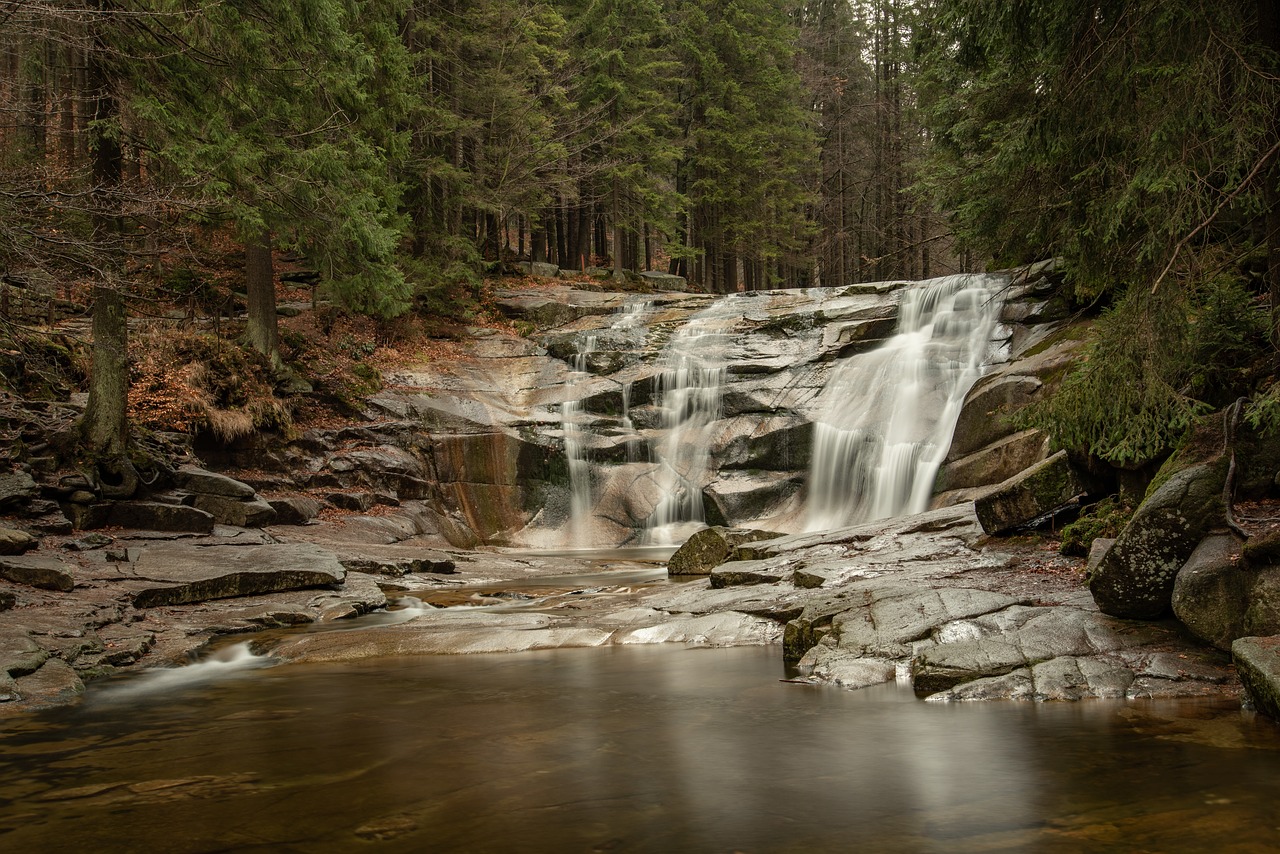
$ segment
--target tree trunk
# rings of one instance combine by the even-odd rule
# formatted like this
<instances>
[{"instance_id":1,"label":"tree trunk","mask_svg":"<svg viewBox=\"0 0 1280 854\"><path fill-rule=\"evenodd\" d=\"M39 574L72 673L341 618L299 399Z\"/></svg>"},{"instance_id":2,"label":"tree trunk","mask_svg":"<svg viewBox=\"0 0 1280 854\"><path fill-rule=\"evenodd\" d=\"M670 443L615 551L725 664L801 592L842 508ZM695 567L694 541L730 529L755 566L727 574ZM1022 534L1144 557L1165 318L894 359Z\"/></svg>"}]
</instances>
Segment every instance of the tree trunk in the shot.
<instances>
[{"instance_id":1,"label":"tree trunk","mask_svg":"<svg viewBox=\"0 0 1280 854\"><path fill-rule=\"evenodd\" d=\"M273 368L281 368L282 362L279 351L275 285L270 235L265 232L245 244L245 270L248 316L246 337L249 344L268 358Z\"/></svg>"},{"instance_id":2,"label":"tree trunk","mask_svg":"<svg viewBox=\"0 0 1280 854\"><path fill-rule=\"evenodd\" d=\"M90 373L88 402L81 426L82 434L89 451L101 459L124 457L127 444L128 346L127 316L123 299L116 289L102 284L95 286L92 313L92 364Z\"/></svg>"}]
</instances>

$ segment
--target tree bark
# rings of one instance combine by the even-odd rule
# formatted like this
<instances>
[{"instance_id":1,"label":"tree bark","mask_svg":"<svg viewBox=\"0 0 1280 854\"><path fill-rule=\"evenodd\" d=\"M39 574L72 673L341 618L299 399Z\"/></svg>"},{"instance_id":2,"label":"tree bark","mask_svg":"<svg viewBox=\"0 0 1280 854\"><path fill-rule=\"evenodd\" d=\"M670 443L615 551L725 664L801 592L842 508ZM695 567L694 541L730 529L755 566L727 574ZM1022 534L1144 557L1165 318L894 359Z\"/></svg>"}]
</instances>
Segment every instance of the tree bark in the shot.
<instances>
[{"instance_id":1,"label":"tree bark","mask_svg":"<svg viewBox=\"0 0 1280 854\"><path fill-rule=\"evenodd\" d=\"M91 453L100 458L115 458L124 456L127 447L128 343L127 316L123 299L117 290L104 284L94 287L94 300L92 310L92 364L89 382L89 397L81 427L85 443Z\"/></svg>"},{"instance_id":2,"label":"tree bark","mask_svg":"<svg viewBox=\"0 0 1280 854\"><path fill-rule=\"evenodd\" d=\"M268 358L273 368L282 367L282 361L279 351L278 324L273 264L269 234L265 232L245 244L245 273L248 315L246 337L249 345Z\"/></svg>"}]
</instances>

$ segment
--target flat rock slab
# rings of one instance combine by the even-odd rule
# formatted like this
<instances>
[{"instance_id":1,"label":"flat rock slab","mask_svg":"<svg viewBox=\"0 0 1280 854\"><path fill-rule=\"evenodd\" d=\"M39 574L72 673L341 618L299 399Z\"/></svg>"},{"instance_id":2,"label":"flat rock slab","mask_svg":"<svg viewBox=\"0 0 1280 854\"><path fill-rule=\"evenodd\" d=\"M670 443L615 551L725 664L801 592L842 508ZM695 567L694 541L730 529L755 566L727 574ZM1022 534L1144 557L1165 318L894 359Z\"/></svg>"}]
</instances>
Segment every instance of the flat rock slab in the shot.
<instances>
[{"instance_id":1,"label":"flat rock slab","mask_svg":"<svg viewBox=\"0 0 1280 854\"><path fill-rule=\"evenodd\" d=\"M66 592L72 590L75 583L67 564L57 558L44 556L0 557L0 578L19 584L27 585L42 589Z\"/></svg>"},{"instance_id":2,"label":"flat rock slab","mask_svg":"<svg viewBox=\"0 0 1280 854\"><path fill-rule=\"evenodd\" d=\"M151 547L142 552L130 569L130 576L149 583L134 595L134 605L139 608L185 604L210 600L319 587L331 587L343 583L345 571L334 552L311 544L279 544L256 546L207 546L174 544Z\"/></svg>"},{"instance_id":3,"label":"flat rock slab","mask_svg":"<svg viewBox=\"0 0 1280 854\"><path fill-rule=\"evenodd\" d=\"M1232 655L1241 679L1258 710L1280 721L1280 636L1239 638L1232 645Z\"/></svg>"}]
</instances>

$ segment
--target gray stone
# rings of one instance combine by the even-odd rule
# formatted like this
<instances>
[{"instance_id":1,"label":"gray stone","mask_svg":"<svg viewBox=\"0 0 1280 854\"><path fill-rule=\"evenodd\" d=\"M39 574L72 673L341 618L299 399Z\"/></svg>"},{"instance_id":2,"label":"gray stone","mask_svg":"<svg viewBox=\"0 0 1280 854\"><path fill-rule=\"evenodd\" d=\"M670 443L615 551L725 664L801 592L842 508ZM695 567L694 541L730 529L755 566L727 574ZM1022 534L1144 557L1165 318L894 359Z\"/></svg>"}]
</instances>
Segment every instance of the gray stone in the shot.
<instances>
[{"instance_id":1,"label":"gray stone","mask_svg":"<svg viewBox=\"0 0 1280 854\"><path fill-rule=\"evenodd\" d=\"M75 583L67 565L57 558L48 556L16 556L14 557L0 557L0 577L12 582L49 590L65 592L72 590Z\"/></svg>"},{"instance_id":2,"label":"gray stone","mask_svg":"<svg viewBox=\"0 0 1280 854\"><path fill-rule=\"evenodd\" d=\"M112 504L107 514L107 524L115 526L145 530L206 534L211 532L215 523L214 515L197 508L151 501L126 501Z\"/></svg>"},{"instance_id":3,"label":"gray stone","mask_svg":"<svg viewBox=\"0 0 1280 854\"><path fill-rule=\"evenodd\" d=\"M1042 381L1032 376L1008 375L995 375L978 381L967 395L955 428L947 459L954 460L968 455L1016 431L1008 422L1008 416L1032 402L1043 385Z\"/></svg>"},{"instance_id":4,"label":"gray stone","mask_svg":"<svg viewBox=\"0 0 1280 854\"><path fill-rule=\"evenodd\" d=\"M1110 538L1100 537L1093 540L1090 547L1086 562L1086 578L1092 575L1105 555L1115 542L1115 538Z\"/></svg>"},{"instance_id":5,"label":"gray stone","mask_svg":"<svg viewBox=\"0 0 1280 854\"><path fill-rule=\"evenodd\" d=\"M6 474L0 474L0 511L9 511L19 509L23 509L38 496L38 487L31 475L23 471L17 471Z\"/></svg>"},{"instance_id":6,"label":"gray stone","mask_svg":"<svg viewBox=\"0 0 1280 854\"><path fill-rule=\"evenodd\" d=\"M1208 530L1220 524L1223 519L1222 493L1226 470L1225 460L1189 466L1171 476L1144 501L1090 576L1089 587L1096 603L1104 613L1131 619L1155 619L1169 613L1176 576Z\"/></svg>"},{"instance_id":7,"label":"gray stone","mask_svg":"<svg viewBox=\"0 0 1280 854\"><path fill-rule=\"evenodd\" d=\"M1230 650L1233 641L1248 634L1245 630L1245 618L1251 588L1255 579L1254 574L1246 568L1241 558L1241 543L1231 534L1209 535L1197 546L1186 563L1177 573L1172 593L1171 604L1175 616L1199 638L1224 650Z\"/></svg>"},{"instance_id":8,"label":"gray stone","mask_svg":"<svg viewBox=\"0 0 1280 854\"><path fill-rule=\"evenodd\" d=\"M91 533L72 541L67 542L64 547L73 551L89 551L102 548L113 543L115 539L110 536L96 532Z\"/></svg>"},{"instance_id":9,"label":"gray stone","mask_svg":"<svg viewBox=\"0 0 1280 854\"><path fill-rule=\"evenodd\" d=\"M1065 450L1058 453L1005 481L997 488L975 500L975 510L983 530L990 534L1000 533L1027 524L1069 504L1085 491L1079 479L1068 461Z\"/></svg>"},{"instance_id":10,"label":"gray stone","mask_svg":"<svg viewBox=\"0 0 1280 854\"><path fill-rule=\"evenodd\" d=\"M645 271L639 273L640 279L656 290L682 292L687 291L688 285L685 277L656 271Z\"/></svg>"},{"instance_id":11,"label":"gray stone","mask_svg":"<svg viewBox=\"0 0 1280 854\"><path fill-rule=\"evenodd\" d=\"M107 549L104 553L105 559L109 562L127 562L131 559L127 548L117 548L115 549Z\"/></svg>"},{"instance_id":12,"label":"gray stone","mask_svg":"<svg viewBox=\"0 0 1280 854\"><path fill-rule=\"evenodd\" d=\"M249 485L224 475L215 473L193 466L184 466L179 468L175 474L175 483L181 489L197 494L221 496L229 498L252 500L256 495L255 490Z\"/></svg>"},{"instance_id":13,"label":"gray stone","mask_svg":"<svg viewBox=\"0 0 1280 854\"><path fill-rule=\"evenodd\" d=\"M84 684L72 667L59 659L51 658L36 672L16 680L17 692L28 708L37 708L45 706L63 705L76 699L84 693Z\"/></svg>"},{"instance_id":14,"label":"gray stone","mask_svg":"<svg viewBox=\"0 0 1280 854\"><path fill-rule=\"evenodd\" d=\"M266 499L268 503L276 513L275 524L280 525L304 525L315 519L319 514L321 505L318 500L305 496L281 496Z\"/></svg>"},{"instance_id":15,"label":"gray stone","mask_svg":"<svg viewBox=\"0 0 1280 854\"><path fill-rule=\"evenodd\" d=\"M10 528L0 528L0 555L19 555L35 547L38 542L36 538L23 531Z\"/></svg>"},{"instance_id":16,"label":"gray stone","mask_svg":"<svg viewBox=\"0 0 1280 854\"><path fill-rule=\"evenodd\" d=\"M36 672L49 659L49 653L36 642L27 631L15 628L0 629L0 672L13 677L19 677Z\"/></svg>"},{"instance_id":17,"label":"gray stone","mask_svg":"<svg viewBox=\"0 0 1280 854\"><path fill-rule=\"evenodd\" d=\"M16 604L16 596L14 593L6 591L0 591L0 611L4 611L12 609Z\"/></svg>"},{"instance_id":18,"label":"gray stone","mask_svg":"<svg viewBox=\"0 0 1280 854\"><path fill-rule=\"evenodd\" d=\"M710 575L713 569L726 561L732 550L741 544L780 537L780 533L750 529L736 529L721 527L711 527L694 533L668 560L668 574L672 576L693 575Z\"/></svg>"},{"instance_id":19,"label":"gray stone","mask_svg":"<svg viewBox=\"0 0 1280 854\"><path fill-rule=\"evenodd\" d=\"M216 523L244 527L262 527L275 523L276 513L273 507L266 501L256 498L249 500L228 497L217 494L197 494L194 498L194 507L212 514Z\"/></svg>"},{"instance_id":20,"label":"gray stone","mask_svg":"<svg viewBox=\"0 0 1280 854\"><path fill-rule=\"evenodd\" d=\"M726 472L704 489L703 493L708 522L721 526L736 526L769 516L778 511L799 492L801 485L799 478L788 472Z\"/></svg>"},{"instance_id":21,"label":"gray stone","mask_svg":"<svg viewBox=\"0 0 1280 854\"><path fill-rule=\"evenodd\" d=\"M390 576L403 576L407 574L452 574L456 572L456 565L454 560L443 553L424 549L420 555L412 557L385 557L362 555L341 557L341 562L344 568L350 571Z\"/></svg>"},{"instance_id":22,"label":"gray stone","mask_svg":"<svg viewBox=\"0 0 1280 854\"><path fill-rule=\"evenodd\" d=\"M326 494L326 500L336 508L356 512L368 512L376 503L375 497L372 493L364 492L341 492Z\"/></svg>"},{"instance_id":23,"label":"gray stone","mask_svg":"<svg viewBox=\"0 0 1280 854\"><path fill-rule=\"evenodd\" d=\"M318 546L307 544L276 544L257 546L195 546L173 545L155 546L145 549L130 566L132 577L147 582L134 596L135 607L145 608L317 587L332 587L343 582L345 572L334 553Z\"/></svg>"},{"instance_id":24,"label":"gray stone","mask_svg":"<svg viewBox=\"0 0 1280 854\"><path fill-rule=\"evenodd\" d=\"M823 586L834 577L832 571L813 568L803 568L794 570L792 581L795 586L802 589L815 589Z\"/></svg>"},{"instance_id":25,"label":"gray stone","mask_svg":"<svg viewBox=\"0 0 1280 854\"><path fill-rule=\"evenodd\" d=\"M722 564L711 571L709 580L711 589L720 589L728 587L773 583L781 581L787 575L785 568L766 561L731 561Z\"/></svg>"},{"instance_id":26,"label":"gray stone","mask_svg":"<svg viewBox=\"0 0 1280 854\"><path fill-rule=\"evenodd\" d=\"M1280 721L1280 636L1239 638L1233 643L1231 649L1233 659L1242 682L1257 710Z\"/></svg>"},{"instance_id":27,"label":"gray stone","mask_svg":"<svg viewBox=\"0 0 1280 854\"><path fill-rule=\"evenodd\" d=\"M999 440L971 454L944 464L939 471L934 490L938 492L1000 484L1046 458L1048 453L1049 440L1047 435L1037 430L1024 430Z\"/></svg>"},{"instance_id":28,"label":"gray stone","mask_svg":"<svg viewBox=\"0 0 1280 854\"><path fill-rule=\"evenodd\" d=\"M517 266L524 274L544 278L553 278L559 275L560 269L557 265L544 262L517 262Z\"/></svg>"}]
</instances>

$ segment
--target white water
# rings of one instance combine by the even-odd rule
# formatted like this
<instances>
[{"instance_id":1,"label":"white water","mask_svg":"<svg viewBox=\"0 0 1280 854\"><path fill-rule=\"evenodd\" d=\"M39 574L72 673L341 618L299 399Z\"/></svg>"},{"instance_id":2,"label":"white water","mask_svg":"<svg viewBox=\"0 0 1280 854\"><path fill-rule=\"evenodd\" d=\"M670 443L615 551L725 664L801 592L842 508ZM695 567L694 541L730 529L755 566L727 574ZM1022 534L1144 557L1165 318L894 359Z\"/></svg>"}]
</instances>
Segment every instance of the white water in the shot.
<instances>
[{"instance_id":1,"label":"white water","mask_svg":"<svg viewBox=\"0 0 1280 854\"><path fill-rule=\"evenodd\" d=\"M570 548L589 548L595 544L591 531L591 518L594 501L591 479L591 465L587 452L591 416L584 410L582 398L565 400L561 407L561 421L570 481L570 499L568 532L566 546ZM607 331L611 338L620 333L627 340L622 343L634 346L642 341L645 331L642 320L654 303L649 299L627 301L618 311L618 315ZM576 387L590 376L588 360L599 344L599 334L585 334L570 365L572 370L567 383L571 396ZM630 382L622 386L623 404L622 422L625 429L633 430L629 414ZM630 457L632 443L628 441L628 453Z\"/></svg>"},{"instance_id":2,"label":"white water","mask_svg":"<svg viewBox=\"0 0 1280 854\"><path fill-rule=\"evenodd\" d=\"M982 373L991 351L991 341L1001 307L998 296L1002 280L982 275L958 275L931 280L901 292L897 333L878 350L849 357L834 370L823 392L821 413L816 421L809 485L807 530L817 531L926 510L937 471L948 449L964 397Z\"/></svg>"},{"instance_id":3,"label":"white water","mask_svg":"<svg viewBox=\"0 0 1280 854\"><path fill-rule=\"evenodd\" d=\"M731 295L716 302L692 318L671 337L660 358L662 372L658 381L662 429L654 449L654 458L659 464L657 479L661 497L646 525L645 542L653 544L674 544L683 540L688 526L702 527L704 520L702 489L706 486L711 460L709 427L721 417L728 348L732 341L734 324L742 315L739 296Z\"/></svg>"}]
</instances>

